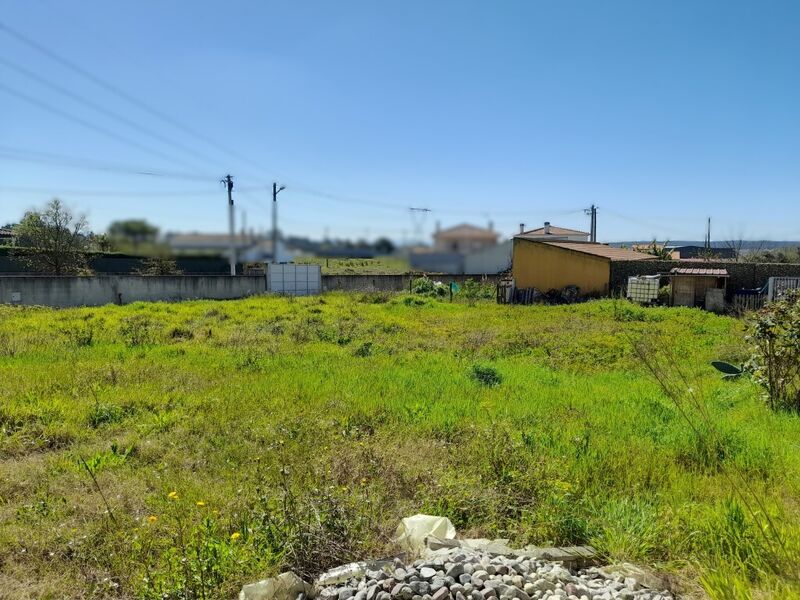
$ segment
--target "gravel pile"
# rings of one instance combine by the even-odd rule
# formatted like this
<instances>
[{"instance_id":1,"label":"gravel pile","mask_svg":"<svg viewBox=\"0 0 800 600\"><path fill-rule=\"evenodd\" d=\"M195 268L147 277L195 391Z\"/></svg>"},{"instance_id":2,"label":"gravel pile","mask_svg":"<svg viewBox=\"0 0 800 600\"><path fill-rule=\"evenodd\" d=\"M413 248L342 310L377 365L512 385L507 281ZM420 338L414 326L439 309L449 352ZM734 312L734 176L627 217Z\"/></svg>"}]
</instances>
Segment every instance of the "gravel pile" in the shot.
<instances>
[{"instance_id":1,"label":"gravel pile","mask_svg":"<svg viewBox=\"0 0 800 600\"><path fill-rule=\"evenodd\" d=\"M399 559L380 568L359 573L345 582L334 585L320 586L317 591L317 600L592 600L632 599L643 600L674 600L668 591L656 591L643 588L636 578L622 575L609 575L594 567L571 572L559 563L529 558L494 555L463 548L456 548L406 565Z\"/></svg>"}]
</instances>

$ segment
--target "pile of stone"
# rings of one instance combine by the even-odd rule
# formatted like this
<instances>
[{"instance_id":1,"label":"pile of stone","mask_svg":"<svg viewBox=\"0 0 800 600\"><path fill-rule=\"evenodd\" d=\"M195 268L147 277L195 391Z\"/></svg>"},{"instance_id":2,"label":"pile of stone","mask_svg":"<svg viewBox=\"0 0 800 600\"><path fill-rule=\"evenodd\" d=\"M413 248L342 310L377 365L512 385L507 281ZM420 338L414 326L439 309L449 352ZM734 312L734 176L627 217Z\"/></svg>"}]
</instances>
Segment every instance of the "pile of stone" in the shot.
<instances>
[{"instance_id":1,"label":"pile of stone","mask_svg":"<svg viewBox=\"0 0 800 600\"><path fill-rule=\"evenodd\" d=\"M319 600L581 600L672 600L673 596L667 591L657 591L644 587L639 578L594 567L570 570L563 563L522 556L507 556L459 547L441 549L407 565L400 558L359 568L355 564L349 573L346 566L339 569L337 577L318 580L313 593Z\"/></svg>"}]
</instances>

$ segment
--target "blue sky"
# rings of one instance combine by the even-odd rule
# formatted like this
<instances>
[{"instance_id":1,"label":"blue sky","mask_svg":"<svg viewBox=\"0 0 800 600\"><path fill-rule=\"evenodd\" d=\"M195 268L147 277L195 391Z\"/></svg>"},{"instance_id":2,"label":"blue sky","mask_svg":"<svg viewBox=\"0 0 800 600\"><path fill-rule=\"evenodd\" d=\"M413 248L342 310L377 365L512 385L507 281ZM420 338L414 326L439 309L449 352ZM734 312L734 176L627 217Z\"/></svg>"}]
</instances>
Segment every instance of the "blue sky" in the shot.
<instances>
[{"instance_id":1,"label":"blue sky","mask_svg":"<svg viewBox=\"0 0 800 600\"><path fill-rule=\"evenodd\" d=\"M144 217L167 230L225 231L227 202L217 180L229 171L237 178L236 204L246 212L248 229L270 226L267 185L275 179L288 185L280 197L281 223L287 232L322 236L413 238L414 227L408 206L432 208L421 224L427 236L436 224L488 223L510 236L521 221L533 227L548 219L558 225L588 228L582 208L598 204L598 236L601 241L650 238L703 239L706 216L712 216L715 239L800 239L800 2L608 1L331 1L277 2L0 0L0 22L170 118L163 120L61 65L0 29L0 222L11 221L57 194L98 230L117 218ZM21 151L53 154L186 177L160 177L17 160ZM74 94L72 99L42 84L42 79ZM104 115L81 101L89 101L107 111ZM30 103L30 97L60 112Z\"/></svg>"}]
</instances>

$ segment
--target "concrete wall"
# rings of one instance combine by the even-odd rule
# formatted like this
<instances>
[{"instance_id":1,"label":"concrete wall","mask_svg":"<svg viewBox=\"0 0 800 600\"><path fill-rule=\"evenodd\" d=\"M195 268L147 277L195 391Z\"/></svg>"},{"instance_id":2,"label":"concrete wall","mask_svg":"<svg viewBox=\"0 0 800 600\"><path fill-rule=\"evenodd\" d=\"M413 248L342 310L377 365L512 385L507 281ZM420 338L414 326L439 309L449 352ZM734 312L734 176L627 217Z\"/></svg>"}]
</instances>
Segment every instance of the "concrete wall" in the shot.
<instances>
[{"instance_id":1,"label":"concrete wall","mask_svg":"<svg viewBox=\"0 0 800 600\"><path fill-rule=\"evenodd\" d=\"M535 288L544 292L554 289L559 290L571 285L578 286L582 295L591 294L606 294L609 290L609 259L516 237L513 241L513 263L512 272L517 289Z\"/></svg>"},{"instance_id":2,"label":"concrete wall","mask_svg":"<svg viewBox=\"0 0 800 600\"><path fill-rule=\"evenodd\" d=\"M121 275L117 276L87 277L0 277L0 303L10 303L59 307L80 306L96 306L112 303L125 304L137 301L174 301L194 299L234 299L265 292L265 278L261 276L171 276L149 277Z\"/></svg>"},{"instance_id":3,"label":"concrete wall","mask_svg":"<svg viewBox=\"0 0 800 600\"><path fill-rule=\"evenodd\" d=\"M409 258L410 266L413 270L431 273L460 274L464 273L464 255L459 253L445 252L420 252L418 253L410 253Z\"/></svg>"},{"instance_id":4,"label":"concrete wall","mask_svg":"<svg viewBox=\"0 0 800 600\"><path fill-rule=\"evenodd\" d=\"M0 276L0 304L5 303L59 307L82 306L97 306L111 303L126 304L137 301L177 301L195 299L234 299L267 292L265 276L175 276L149 277L122 275L109 276L76 277L26 276ZM411 279L410 275L323 275L322 280L322 291L387 291L400 292L409 290ZM494 285L500 276L487 276L443 275L431 277L446 283L452 281L462 284L468 279L483 280Z\"/></svg>"},{"instance_id":5,"label":"concrete wall","mask_svg":"<svg viewBox=\"0 0 800 600\"><path fill-rule=\"evenodd\" d=\"M759 288L766 285L768 278L772 276L786 276L795 277L800 276L800 263L740 263L721 261L694 261L690 262L653 260L655 261L616 261L611 263L611 292L618 293L625 290L628 275L639 275L668 274L671 269L677 266L703 268L726 268L730 276L727 285L729 295L740 289L748 289Z\"/></svg>"},{"instance_id":6,"label":"concrete wall","mask_svg":"<svg viewBox=\"0 0 800 600\"><path fill-rule=\"evenodd\" d=\"M479 252L464 256L464 273L471 274L497 274L507 271L511 268L512 258L512 241L508 240L497 245Z\"/></svg>"}]
</instances>

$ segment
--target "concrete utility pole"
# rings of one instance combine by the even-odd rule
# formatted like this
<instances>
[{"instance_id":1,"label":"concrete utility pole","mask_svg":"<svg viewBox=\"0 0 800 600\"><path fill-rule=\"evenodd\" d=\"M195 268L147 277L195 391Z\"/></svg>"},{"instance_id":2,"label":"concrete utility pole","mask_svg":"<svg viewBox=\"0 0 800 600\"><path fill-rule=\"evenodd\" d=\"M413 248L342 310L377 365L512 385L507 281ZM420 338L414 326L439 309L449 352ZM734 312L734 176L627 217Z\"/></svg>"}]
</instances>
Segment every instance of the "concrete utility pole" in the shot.
<instances>
[{"instance_id":1,"label":"concrete utility pole","mask_svg":"<svg viewBox=\"0 0 800 600\"><path fill-rule=\"evenodd\" d=\"M597 207L593 204L590 208L585 210L585 214L590 215L591 218L590 223L590 241L594 243L597 241Z\"/></svg>"},{"instance_id":2,"label":"concrete utility pole","mask_svg":"<svg viewBox=\"0 0 800 600\"><path fill-rule=\"evenodd\" d=\"M285 186L278 187L278 184L274 182L272 189L272 197L273 201L272 212L272 262L273 264L278 262L278 238L277 215L277 196L279 192L285 189Z\"/></svg>"},{"instance_id":3,"label":"concrete utility pole","mask_svg":"<svg viewBox=\"0 0 800 600\"><path fill-rule=\"evenodd\" d=\"M229 240L229 253L230 273L231 277L236 275L236 258L235 235L234 212L234 205L232 196L233 184L233 178L229 173L221 181L222 184L226 186L228 199Z\"/></svg>"}]
</instances>

